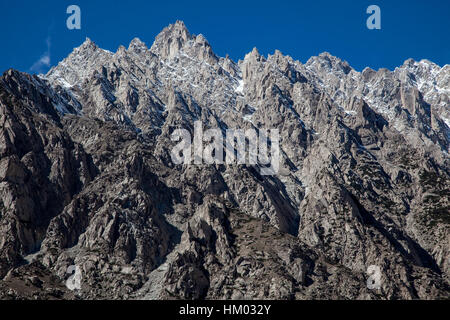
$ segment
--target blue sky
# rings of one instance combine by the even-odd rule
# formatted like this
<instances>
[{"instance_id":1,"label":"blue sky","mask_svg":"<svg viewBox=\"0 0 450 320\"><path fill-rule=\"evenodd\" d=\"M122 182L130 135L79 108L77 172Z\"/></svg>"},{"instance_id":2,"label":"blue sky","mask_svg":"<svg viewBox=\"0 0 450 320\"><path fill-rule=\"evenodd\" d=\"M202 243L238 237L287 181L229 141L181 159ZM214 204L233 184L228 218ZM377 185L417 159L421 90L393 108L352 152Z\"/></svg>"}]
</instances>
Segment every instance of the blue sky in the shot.
<instances>
[{"instance_id":1,"label":"blue sky","mask_svg":"<svg viewBox=\"0 0 450 320\"><path fill-rule=\"evenodd\" d=\"M450 63L450 0L388 0L353 0L327 1L323 0L297 1L247 1L243 0L211 1L132 1L76 1L48 1L0 0L0 73L12 67L25 72L44 72L57 63L89 37L101 47L115 52L120 44L127 46L134 37L138 37L150 46L156 36L164 27L178 19L184 21L191 33L205 35L216 53L221 56L228 54L236 61L256 47L265 55L273 53L275 48L304 63L312 56L326 51L347 61L358 71L367 66L376 69L385 67L391 70L411 57L416 60L428 59L442 66ZM66 8L74 3L81 8L81 30L68 30L66 26ZM369 30L366 26L366 8L373 3L381 8L381 30Z\"/></svg>"}]
</instances>

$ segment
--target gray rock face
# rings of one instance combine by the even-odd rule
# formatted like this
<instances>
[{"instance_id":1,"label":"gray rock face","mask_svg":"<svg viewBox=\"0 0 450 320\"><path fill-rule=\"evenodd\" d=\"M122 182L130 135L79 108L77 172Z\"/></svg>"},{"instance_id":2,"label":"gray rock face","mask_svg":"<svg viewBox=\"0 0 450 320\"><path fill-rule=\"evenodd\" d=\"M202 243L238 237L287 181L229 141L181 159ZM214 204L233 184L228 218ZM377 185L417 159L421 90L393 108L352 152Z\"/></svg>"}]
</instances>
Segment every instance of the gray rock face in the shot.
<instances>
[{"instance_id":1,"label":"gray rock face","mask_svg":"<svg viewBox=\"0 0 450 320\"><path fill-rule=\"evenodd\" d=\"M150 48L137 38L114 53L99 48L89 39L45 75L35 77L9 69L0 79L0 280L0 298L175 299L448 299L450 295L449 272L450 254L449 211L450 67L409 60L393 71L384 69L356 71L347 63L325 52L303 64L277 51L265 58L255 49L239 62L217 56L203 35L191 35L182 21L164 28ZM183 128L192 133L195 121L201 121L204 128L279 129L281 154L280 169L277 175L262 176L254 165L174 165L170 156L173 130ZM71 293L64 285L69 266L77 266L81 275L80 289ZM379 267L381 279L378 290L367 286L369 266Z\"/></svg>"}]
</instances>

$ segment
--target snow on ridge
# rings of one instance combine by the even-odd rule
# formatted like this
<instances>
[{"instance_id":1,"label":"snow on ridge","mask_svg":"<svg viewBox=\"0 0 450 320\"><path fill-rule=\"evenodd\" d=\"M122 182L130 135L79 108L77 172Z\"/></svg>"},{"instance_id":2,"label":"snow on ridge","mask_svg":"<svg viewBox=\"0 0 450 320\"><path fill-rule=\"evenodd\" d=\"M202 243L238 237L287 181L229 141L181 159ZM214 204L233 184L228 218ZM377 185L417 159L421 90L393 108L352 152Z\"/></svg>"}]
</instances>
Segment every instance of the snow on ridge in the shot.
<instances>
[{"instance_id":1,"label":"snow on ridge","mask_svg":"<svg viewBox=\"0 0 450 320\"><path fill-rule=\"evenodd\" d=\"M244 85L244 79L243 81L242 79L238 81L238 86L235 90L236 93L243 93Z\"/></svg>"}]
</instances>

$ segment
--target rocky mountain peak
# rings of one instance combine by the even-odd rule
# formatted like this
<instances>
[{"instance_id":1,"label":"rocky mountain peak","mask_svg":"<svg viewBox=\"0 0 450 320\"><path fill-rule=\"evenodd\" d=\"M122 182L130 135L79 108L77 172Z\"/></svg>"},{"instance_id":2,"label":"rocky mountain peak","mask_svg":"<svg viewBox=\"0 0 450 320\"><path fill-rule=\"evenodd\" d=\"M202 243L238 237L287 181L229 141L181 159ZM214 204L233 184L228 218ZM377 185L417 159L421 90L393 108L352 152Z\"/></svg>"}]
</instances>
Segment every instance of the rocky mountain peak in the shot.
<instances>
[{"instance_id":1,"label":"rocky mountain peak","mask_svg":"<svg viewBox=\"0 0 450 320\"><path fill-rule=\"evenodd\" d=\"M190 34L183 20L178 20L173 24L169 25L168 28L171 32L175 32L179 34L183 35L183 37L188 38L190 37Z\"/></svg>"},{"instance_id":2,"label":"rocky mountain peak","mask_svg":"<svg viewBox=\"0 0 450 320\"><path fill-rule=\"evenodd\" d=\"M127 50L125 46L124 45L120 45L118 48L118 49L116 53L116 54L121 55L125 55Z\"/></svg>"},{"instance_id":3,"label":"rocky mountain peak","mask_svg":"<svg viewBox=\"0 0 450 320\"><path fill-rule=\"evenodd\" d=\"M138 38L136 36L130 43L128 49L129 51L133 51L139 54L141 52L149 50L145 43Z\"/></svg>"},{"instance_id":4,"label":"rocky mountain peak","mask_svg":"<svg viewBox=\"0 0 450 320\"><path fill-rule=\"evenodd\" d=\"M244 61L245 60L250 60L250 59L259 61L265 58L260 54L258 49L255 46L252 50L252 51L245 55Z\"/></svg>"},{"instance_id":5,"label":"rocky mountain peak","mask_svg":"<svg viewBox=\"0 0 450 320\"><path fill-rule=\"evenodd\" d=\"M109 61L113 55L113 53L98 47L90 38L86 38L82 45L74 49L73 52L56 66L50 69L45 77L51 81L56 81L64 87L68 88L79 85L83 81L89 77L95 69Z\"/></svg>"},{"instance_id":6,"label":"rocky mountain peak","mask_svg":"<svg viewBox=\"0 0 450 320\"><path fill-rule=\"evenodd\" d=\"M415 65L416 63L416 61L412 58L408 58L408 59L404 61L403 66L408 67L408 66L411 67Z\"/></svg>"},{"instance_id":7,"label":"rocky mountain peak","mask_svg":"<svg viewBox=\"0 0 450 320\"><path fill-rule=\"evenodd\" d=\"M67 59L73 60L85 58L87 58L93 55L98 51L103 51L103 49L100 49L94 41L87 37L85 41L78 47L73 50L72 53L64 60L69 60Z\"/></svg>"},{"instance_id":8,"label":"rocky mountain peak","mask_svg":"<svg viewBox=\"0 0 450 320\"><path fill-rule=\"evenodd\" d=\"M154 43L151 48L151 51L162 59L173 58L183 46L187 42L192 39L192 37L185 25L183 21L178 20L176 23L172 24L165 28L163 30L156 38Z\"/></svg>"},{"instance_id":9,"label":"rocky mountain peak","mask_svg":"<svg viewBox=\"0 0 450 320\"><path fill-rule=\"evenodd\" d=\"M324 52L318 55L320 56L310 58L305 65L314 69L317 71L321 70L325 71L326 70L336 72L342 72L347 75L351 70L353 70L351 66L345 61L339 58L334 56L327 52Z\"/></svg>"},{"instance_id":10,"label":"rocky mountain peak","mask_svg":"<svg viewBox=\"0 0 450 320\"><path fill-rule=\"evenodd\" d=\"M269 55L267 59L274 62L282 68L286 68L290 65L295 63L295 62L292 57L288 55L284 55L280 50L275 50L273 54L274 55Z\"/></svg>"},{"instance_id":11,"label":"rocky mountain peak","mask_svg":"<svg viewBox=\"0 0 450 320\"><path fill-rule=\"evenodd\" d=\"M87 50L94 50L98 48L98 47L94 41L93 41L88 37L86 37L85 41L84 41L80 47L79 46L80 51Z\"/></svg>"},{"instance_id":12,"label":"rocky mountain peak","mask_svg":"<svg viewBox=\"0 0 450 320\"><path fill-rule=\"evenodd\" d=\"M205 46L209 46L209 44L205 37L203 36L205 35L200 34L196 36L195 37L195 43L199 45Z\"/></svg>"}]
</instances>

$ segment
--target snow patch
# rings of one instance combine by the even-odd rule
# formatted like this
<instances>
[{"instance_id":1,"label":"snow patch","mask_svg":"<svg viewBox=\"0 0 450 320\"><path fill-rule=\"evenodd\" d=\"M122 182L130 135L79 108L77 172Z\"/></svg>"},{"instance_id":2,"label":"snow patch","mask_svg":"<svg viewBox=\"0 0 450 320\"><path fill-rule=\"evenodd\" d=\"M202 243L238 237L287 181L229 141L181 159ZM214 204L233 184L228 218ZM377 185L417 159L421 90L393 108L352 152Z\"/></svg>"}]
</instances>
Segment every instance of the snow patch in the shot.
<instances>
[{"instance_id":1,"label":"snow patch","mask_svg":"<svg viewBox=\"0 0 450 320\"><path fill-rule=\"evenodd\" d=\"M238 86L235 90L236 93L243 93L244 85L244 79L243 81L242 79L238 81Z\"/></svg>"},{"instance_id":2,"label":"snow patch","mask_svg":"<svg viewBox=\"0 0 450 320\"><path fill-rule=\"evenodd\" d=\"M441 117L441 118L450 129L450 119L443 117Z\"/></svg>"},{"instance_id":3,"label":"snow patch","mask_svg":"<svg viewBox=\"0 0 450 320\"><path fill-rule=\"evenodd\" d=\"M358 113L356 111L350 110L344 110L346 109L342 110L347 114L353 116L354 116Z\"/></svg>"},{"instance_id":4,"label":"snow patch","mask_svg":"<svg viewBox=\"0 0 450 320\"><path fill-rule=\"evenodd\" d=\"M64 88L69 89L73 87L73 85L72 85L63 78L59 78L58 77L57 82L59 82Z\"/></svg>"}]
</instances>

